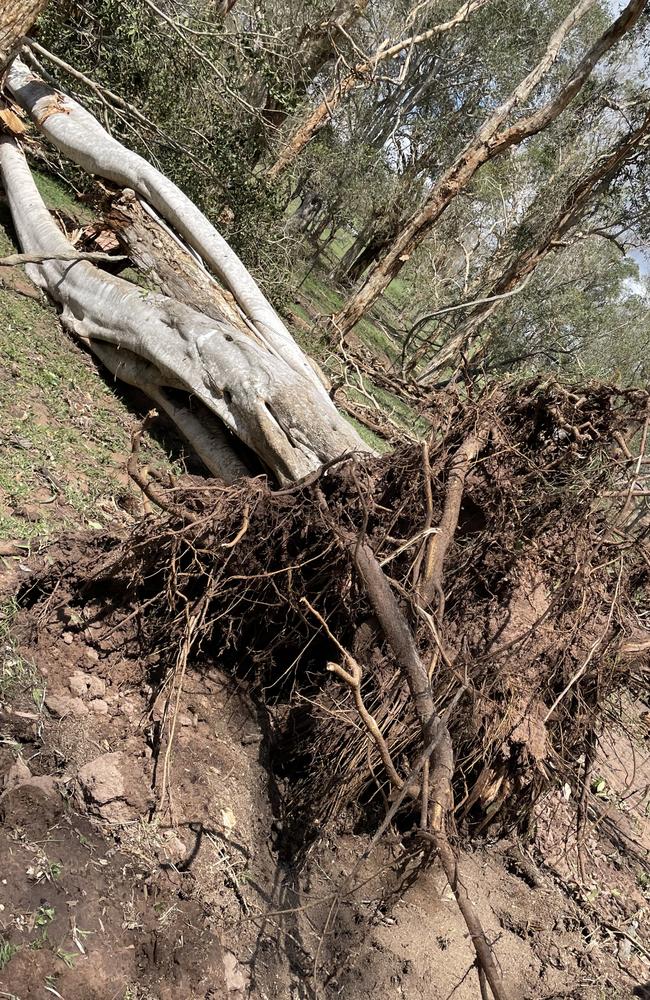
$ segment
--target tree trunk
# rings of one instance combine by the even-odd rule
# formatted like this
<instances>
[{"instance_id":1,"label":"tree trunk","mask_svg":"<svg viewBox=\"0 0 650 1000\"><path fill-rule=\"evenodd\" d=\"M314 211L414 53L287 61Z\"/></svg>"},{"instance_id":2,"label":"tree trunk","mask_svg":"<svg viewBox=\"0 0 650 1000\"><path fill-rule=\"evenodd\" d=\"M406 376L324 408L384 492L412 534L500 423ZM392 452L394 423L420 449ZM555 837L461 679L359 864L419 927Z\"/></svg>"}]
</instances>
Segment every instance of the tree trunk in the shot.
<instances>
[{"instance_id":1,"label":"tree trunk","mask_svg":"<svg viewBox=\"0 0 650 1000\"><path fill-rule=\"evenodd\" d=\"M351 426L339 415L325 392L314 393L315 375L308 380L248 333L244 333L222 317L214 320L185 305L101 271L86 261L72 263L53 258L73 249L52 220L36 188L23 155L11 139L0 140L0 166L16 231L24 251L53 255L52 261L28 267L30 275L61 307L61 323L90 347L115 375L142 388L177 421L211 471L228 479L246 467L227 444L228 432L245 443L282 484L294 481L319 468L321 464L349 450L368 450ZM204 408L212 414L207 423L203 418Z\"/></svg>"},{"instance_id":2,"label":"tree trunk","mask_svg":"<svg viewBox=\"0 0 650 1000\"><path fill-rule=\"evenodd\" d=\"M177 300L218 321L225 320L249 336L251 332L233 296L221 287L203 265L174 234L133 191L127 190L114 199L104 221L116 235L122 252L162 294Z\"/></svg>"},{"instance_id":3,"label":"tree trunk","mask_svg":"<svg viewBox=\"0 0 650 1000\"><path fill-rule=\"evenodd\" d=\"M299 81L298 92L300 96L304 95L308 87L329 61L335 57L338 43L347 41L347 32L365 11L369 0L337 0L329 16L324 20L316 24L308 25L304 28L293 58L295 73ZM287 119L289 113L285 97L278 98L267 92L262 111L262 118L275 129L279 129Z\"/></svg>"},{"instance_id":4,"label":"tree trunk","mask_svg":"<svg viewBox=\"0 0 650 1000\"><path fill-rule=\"evenodd\" d=\"M7 86L17 101L56 148L87 171L138 191L200 256L231 293L254 327L259 341L275 356L312 381L317 395L327 399L327 392L308 361L241 261L207 218L179 188L142 157L127 148L110 136L97 120L77 102L47 85L32 73L21 60L15 59L7 74Z\"/></svg>"},{"instance_id":5,"label":"tree trunk","mask_svg":"<svg viewBox=\"0 0 650 1000\"><path fill-rule=\"evenodd\" d=\"M0 77L4 72L7 66L18 52L24 37L28 32L37 18L46 6L47 0L0 0Z\"/></svg>"},{"instance_id":6,"label":"tree trunk","mask_svg":"<svg viewBox=\"0 0 650 1000\"><path fill-rule=\"evenodd\" d=\"M274 179L293 162L331 117L332 113L347 95L357 87L366 87L370 85L377 65L395 57L404 51L445 33L464 21L475 11L486 4L490 0L465 0L462 6L451 19L435 26L420 34L408 38L391 46L378 50L371 59L355 65L349 75L334 85L323 100L316 106L280 152L276 160L268 170L267 175L270 179Z\"/></svg>"},{"instance_id":7,"label":"tree trunk","mask_svg":"<svg viewBox=\"0 0 650 1000\"><path fill-rule=\"evenodd\" d=\"M382 253L390 244L390 237L387 235L378 234L371 239L352 262L347 271L347 278L350 284L355 284L362 276L367 269L380 257Z\"/></svg>"},{"instance_id":8,"label":"tree trunk","mask_svg":"<svg viewBox=\"0 0 650 1000\"><path fill-rule=\"evenodd\" d=\"M543 228L536 241L532 242L519 254L512 258L499 276L493 280L481 303L473 310L418 378L421 383L430 382L444 368L457 359L459 353L470 344L480 328L503 304L504 298L522 285L547 256L560 248L564 239L576 226L593 200L595 194L609 183L619 170L643 151L650 135L650 112L638 127L625 135L610 151L599 156L594 167L580 178L567 195L557 213ZM530 224L524 219L523 225L527 230Z\"/></svg>"},{"instance_id":9,"label":"tree trunk","mask_svg":"<svg viewBox=\"0 0 650 1000\"><path fill-rule=\"evenodd\" d=\"M366 224L362 230L357 234L352 243L345 252L332 272L331 278L338 283L347 283L347 278L349 270L355 260L367 242L372 231L370 225Z\"/></svg>"},{"instance_id":10,"label":"tree trunk","mask_svg":"<svg viewBox=\"0 0 650 1000\"><path fill-rule=\"evenodd\" d=\"M442 175L431 190L424 205L411 218L403 228L384 257L373 269L360 289L349 299L340 312L332 317L332 323L339 336L347 333L385 290L429 233L437 221L459 193L465 189L483 165L529 137L542 131L560 115L580 91L603 55L636 23L648 0L631 0L621 14L589 49L574 72L560 90L537 111L508 128L502 128L510 114L529 98L557 60L566 37L594 4L594 0L581 0L553 34L542 58L530 73L484 123L452 164Z\"/></svg>"}]
</instances>

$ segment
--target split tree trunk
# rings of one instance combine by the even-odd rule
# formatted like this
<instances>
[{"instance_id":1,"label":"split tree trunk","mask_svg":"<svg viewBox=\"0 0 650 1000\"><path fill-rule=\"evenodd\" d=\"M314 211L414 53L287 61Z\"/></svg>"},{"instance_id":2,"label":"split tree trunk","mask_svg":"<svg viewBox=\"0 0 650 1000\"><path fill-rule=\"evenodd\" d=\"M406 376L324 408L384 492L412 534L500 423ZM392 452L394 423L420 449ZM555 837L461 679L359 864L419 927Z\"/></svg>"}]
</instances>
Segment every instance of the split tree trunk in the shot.
<instances>
[{"instance_id":1,"label":"split tree trunk","mask_svg":"<svg viewBox=\"0 0 650 1000\"><path fill-rule=\"evenodd\" d=\"M512 258L502 272L493 281L484 296L486 300L476 307L418 377L418 382L427 383L435 379L442 370L457 359L460 353L469 346L483 325L504 303L503 296L521 287L545 258L563 247L563 240L577 226L597 191L608 184L618 171L641 153L648 144L650 133L650 113L647 113L639 126L622 137L610 151L600 155L592 169L581 177L567 195L555 216L544 227L538 238L527 246L524 251ZM528 229L526 218L523 224ZM487 347L485 342L480 349Z\"/></svg>"},{"instance_id":2,"label":"split tree trunk","mask_svg":"<svg viewBox=\"0 0 650 1000\"><path fill-rule=\"evenodd\" d=\"M528 99L545 77L558 58L566 37L594 4L594 0L580 0L552 36L541 60L518 86L484 123L452 164L442 175L431 190L424 205L408 221L383 258L373 269L362 286L331 319L338 335L346 335L381 295L430 232L437 221L461 191L466 188L483 165L549 126L566 108L581 90L599 61L625 33L632 29L649 0L631 0L621 14L589 49L574 72L560 90L537 111L508 128L502 128L510 114Z\"/></svg>"},{"instance_id":3,"label":"split tree trunk","mask_svg":"<svg viewBox=\"0 0 650 1000\"><path fill-rule=\"evenodd\" d=\"M41 131L61 153L78 164L89 173L99 175L120 185L134 189L168 222L199 255L232 294L255 328L258 338L267 350L313 383L316 393L327 399L323 385L285 326L241 261L207 218L179 188L146 160L111 137L95 117L74 100L49 86L34 75L20 59L15 59L9 69L6 82L11 93Z\"/></svg>"},{"instance_id":4,"label":"split tree trunk","mask_svg":"<svg viewBox=\"0 0 650 1000\"><path fill-rule=\"evenodd\" d=\"M334 407L324 389L315 392L315 375L308 379L270 351L263 344L224 319L212 319L183 304L103 272L85 260L72 263L53 258L72 250L42 202L23 154L11 139L0 139L0 167L14 223L23 251L53 255L49 262L28 267L30 275L60 305L63 325L88 345L114 374L131 384L138 385L173 417L212 472L229 480L247 470L228 443L229 434L243 441L281 483L296 481L346 451L367 450L361 439Z\"/></svg>"}]
</instances>

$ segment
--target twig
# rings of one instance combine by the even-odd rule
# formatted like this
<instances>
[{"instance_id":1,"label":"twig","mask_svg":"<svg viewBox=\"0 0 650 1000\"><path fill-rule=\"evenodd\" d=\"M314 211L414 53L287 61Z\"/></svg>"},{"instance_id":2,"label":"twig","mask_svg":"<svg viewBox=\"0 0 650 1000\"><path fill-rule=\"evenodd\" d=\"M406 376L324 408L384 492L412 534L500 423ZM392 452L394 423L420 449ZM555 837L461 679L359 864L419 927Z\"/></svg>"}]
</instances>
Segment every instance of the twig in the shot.
<instances>
[{"instance_id":1,"label":"twig","mask_svg":"<svg viewBox=\"0 0 650 1000\"><path fill-rule=\"evenodd\" d=\"M204 607L200 615L194 615L190 616L186 608L187 625L177 660L174 673L174 682L176 686L176 694L167 744L163 761L163 768L160 797L160 808L163 807L166 794L169 800L171 814L172 801L169 785L170 762L183 687L183 683L189 654L194 640L194 636L199 620L205 613L205 601ZM164 726L172 696L171 690L163 711L162 728Z\"/></svg>"},{"instance_id":2,"label":"twig","mask_svg":"<svg viewBox=\"0 0 650 1000\"><path fill-rule=\"evenodd\" d=\"M15 266L29 264L40 264L50 261L65 261L76 262L80 261L97 262L118 262L128 260L125 255L114 255L101 252L79 252L70 250L53 253L39 254L17 253L0 258L0 266Z\"/></svg>"},{"instance_id":3,"label":"twig","mask_svg":"<svg viewBox=\"0 0 650 1000\"><path fill-rule=\"evenodd\" d=\"M367 730L376 744L383 764L390 781L396 789L401 789L404 784L393 763L387 744L375 719L366 709L361 692L362 669L358 662L340 643L330 630L328 624L320 614L310 603L307 598L302 597L301 601L319 622L342 654L349 668L349 672L339 665L332 663L328 663L327 670L343 680L352 690L357 710Z\"/></svg>"},{"instance_id":4,"label":"twig","mask_svg":"<svg viewBox=\"0 0 650 1000\"><path fill-rule=\"evenodd\" d=\"M479 969L483 971L496 1000L506 1000L508 995L494 961L492 951L466 887L460 875L457 859L445 835L419 831L418 836L433 843L450 886L467 927L479 961Z\"/></svg>"},{"instance_id":5,"label":"twig","mask_svg":"<svg viewBox=\"0 0 650 1000\"><path fill-rule=\"evenodd\" d=\"M371 840L353 866L350 872L344 878L332 901L321 936L314 960L314 979L315 979L323 941L328 932L340 903L351 881L377 845L392 822L407 796L409 789L417 779L426 762L435 751L442 737L442 733L437 733L420 754L380 825ZM457 693L443 716L444 721L448 718L462 696L464 689L460 689Z\"/></svg>"},{"instance_id":6,"label":"twig","mask_svg":"<svg viewBox=\"0 0 650 1000\"><path fill-rule=\"evenodd\" d=\"M429 541L421 577L417 587L423 603L428 604L434 595L438 596L437 618L440 622L444 613L445 597L442 585L442 575L444 562L457 528L467 475L471 466L485 443L487 431L470 434L463 442L451 460L448 477L447 489L443 511L438 527L438 534Z\"/></svg>"},{"instance_id":7,"label":"twig","mask_svg":"<svg viewBox=\"0 0 650 1000\"><path fill-rule=\"evenodd\" d=\"M592 770L594 763L596 744L595 730L592 725L587 734L585 740L586 745L582 785L577 811L576 839L578 868L583 886L586 882L585 875L583 853L584 841L586 836L587 816L587 801Z\"/></svg>"}]
</instances>

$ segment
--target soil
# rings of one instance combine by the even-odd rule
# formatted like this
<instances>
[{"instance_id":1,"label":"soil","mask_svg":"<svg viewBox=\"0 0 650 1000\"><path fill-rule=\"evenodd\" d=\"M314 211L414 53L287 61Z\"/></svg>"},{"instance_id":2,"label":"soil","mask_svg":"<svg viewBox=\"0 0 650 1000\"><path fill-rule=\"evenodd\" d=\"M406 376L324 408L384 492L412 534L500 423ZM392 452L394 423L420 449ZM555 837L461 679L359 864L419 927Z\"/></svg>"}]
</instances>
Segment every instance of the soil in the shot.
<instances>
[{"instance_id":1,"label":"soil","mask_svg":"<svg viewBox=\"0 0 650 1000\"><path fill-rule=\"evenodd\" d=\"M1 688L0 799L0 995L28 998L119 1000L182 998L309 998L472 1000L480 996L473 951L452 894L435 862L415 878L408 836L395 830L359 865L370 838L344 817L311 848L300 870L278 849L282 788L268 761L272 735L241 682L226 676L210 658L188 665L179 702L167 779L163 778L166 748L158 745L166 697L155 695L156 664L140 650L136 631L87 606L82 615L55 592L47 606L18 612L1 650L13 681ZM649 868L648 790L650 783L646 705L626 702L619 724L604 736L592 778L587 831L582 848L586 885L580 881L575 833L577 789L558 788L539 803L536 834L529 843L479 841L460 855L463 875L514 999L568 997L598 1000L648 995ZM56 554L47 550L38 557L5 557L0 587L6 595L22 586L36 566Z\"/></svg>"}]
</instances>

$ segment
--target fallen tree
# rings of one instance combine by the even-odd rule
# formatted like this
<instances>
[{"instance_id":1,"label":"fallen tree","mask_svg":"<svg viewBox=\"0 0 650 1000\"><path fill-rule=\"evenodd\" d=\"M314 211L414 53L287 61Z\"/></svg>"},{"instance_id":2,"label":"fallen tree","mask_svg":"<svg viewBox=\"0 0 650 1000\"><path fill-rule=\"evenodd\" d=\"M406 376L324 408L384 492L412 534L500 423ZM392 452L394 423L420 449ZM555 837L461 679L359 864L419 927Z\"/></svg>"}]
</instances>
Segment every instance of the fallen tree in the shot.
<instances>
[{"instance_id":1,"label":"fallen tree","mask_svg":"<svg viewBox=\"0 0 650 1000\"><path fill-rule=\"evenodd\" d=\"M105 652L128 649L137 661L151 663L152 703L174 703L186 659L207 670L217 663L245 686L268 721L270 766L280 793L281 851L294 864L306 862L315 839L363 822L375 838L394 820L404 835L394 861L411 875L438 854L478 947L479 965L497 998L510 995L494 967L450 846L458 833L528 829L538 797L559 784L580 788L580 756L617 690L631 684L645 653L630 640L641 635L649 561L647 530L620 521L638 465L638 432L650 419L648 392L597 385L574 388L538 381L484 392L476 401L451 394L435 397L439 427L424 447L409 445L389 456L341 460L304 483L273 492L260 479L229 486L212 482L176 483L169 492L137 466L138 431L129 471L164 513L139 522L127 539L90 538L86 555L50 566L29 593L53 627L81 629L90 620ZM167 760L173 729L169 720L156 750ZM432 580L443 598L430 608L425 593ZM164 808L164 778L160 768L158 794Z\"/></svg>"},{"instance_id":2,"label":"fallen tree","mask_svg":"<svg viewBox=\"0 0 650 1000\"><path fill-rule=\"evenodd\" d=\"M298 373L311 380L324 397L322 384L309 361L300 350L283 323L241 261L208 219L178 187L146 160L110 136L97 119L77 102L46 84L31 72L20 59L15 59L7 72L6 86L19 105L26 111L43 134L61 153L91 174L97 175L138 192L180 235L200 256L231 293L253 327L255 334L268 351L292 366Z\"/></svg>"},{"instance_id":3,"label":"fallen tree","mask_svg":"<svg viewBox=\"0 0 650 1000\"><path fill-rule=\"evenodd\" d=\"M458 821L479 832L487 822L522 823L552 773L561 775L574 765L585 730L624 676L612 651L637 623L634 601L648 578L641 538L613 525L605 497L614 459L626 473L635 433L648 419L648 394L595 385L576 392L557 385L530 384L479 398L431 397L425 401L435 426L427 442L381 459L345 455L365 450L358 436L335 410L318 376L243 266L202 213L164 176L111 138L85 110L37 80L18 61L8 75L12 92L45 135L85 169L132 187L153 205L226 285L244 323L234 323L229 308L209 315L169 296L142 290L77 258L41 202L22 153L11 138L0 142L0 166L23 251L49 259L29 265L36 281L60 304L62 321L119 377L143 388L183 429L211 469L230 482L256 469L238 438L286 488L274 491L260 478L229 485L211 482L165 493L137 467L138 431L129 472L165 516L142 521L127 540L89 542L89 561L50 568L29 599L67 589L69 603L103 618L119 642L134 641L129 622L157 665L157 697L179 691L189 655L199 662L208 648L235 675L255 670L251 687L273 724L272 754L278 774L296 770L285 789L286 849L299 854L352 801L376 823L376 791L393 801L377 832L395 817L414 822L417 864L427 863L433 846L452 887L476 949L481 989L502 1000L509 996L460 877L450 841ZM162 805L174 725L158 741L165 758L159 791ZM103 612L99 602L109 588L118 596Z\"/></svg>"},{"instance_id":4,"label":"fallen tree","mask_svg":"<svg viewBox=\"0 0 650 1000\"><path fill-rule=\"evenodd\" d=\"M236 453L232 438L240 439L281 483L299 479L344 452L367 449L350 424L338 414L323 386L293 341L294 366L283 359L277 339L275 349L268 349L269 327L257 336L231 324L225 316L218 321L168 297L142 291L138 286L100 270L87 261L65 261L74 250L55 224L40 198L23 155L11 138L0 142L0 165L16 229L25 252L51 255L51 260L27 266L34 279L61 307L61 322L85 343L116 376L142 389L173 418L211 471L229 481L247 471L247 465ZM262 298L249 275L244 288L258 303Z\"/></svg>"}]
</instances>

